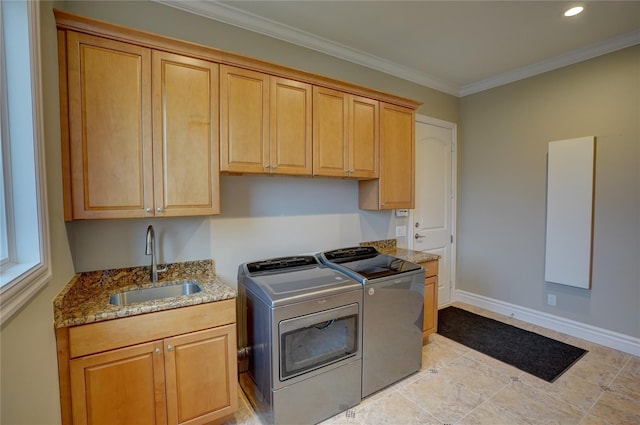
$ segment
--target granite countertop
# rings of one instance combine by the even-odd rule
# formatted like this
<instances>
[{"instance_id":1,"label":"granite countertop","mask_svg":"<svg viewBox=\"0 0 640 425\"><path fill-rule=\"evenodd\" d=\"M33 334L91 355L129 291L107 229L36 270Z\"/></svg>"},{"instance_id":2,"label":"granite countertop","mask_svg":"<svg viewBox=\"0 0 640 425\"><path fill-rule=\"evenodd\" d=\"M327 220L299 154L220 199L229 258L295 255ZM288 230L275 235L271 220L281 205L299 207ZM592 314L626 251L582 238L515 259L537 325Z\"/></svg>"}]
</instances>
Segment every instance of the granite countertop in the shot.
<instances>
[{"instance_id":1,"label":"granite countertop","mask_svg":"<svg viewBox=\"0 0 640 425\"><path fill-rule=\"evenodd\" d=\"M101 321L141 314L235 298L237 294L234 289L215 275L215 265L213 260L203 260L169 264L166 272L160 273L158 282L153 284L149 281L150 267L146 266L88 272L76 274L56 297L53 302L54 312L54 326L58 328L81 325ZM178 282L196 279L203 291L193 294L121 306L111 305L108 300L112 294L125 291Z\"/></svg>"},{"instance_id":2,"label":"granite countertop","mask_svg":"<svg viewBox=\"0 0 640 425\"><path fill-rule=\"evenodd\" d=\"M439 259L440 255L417 251L401 248L397 248L397 239L389 239L385 240L360 242L360 246L374 246L379 252L391 255L408 261L414 263L424 263L430 261Z\"/></svg>"}]
</instances>

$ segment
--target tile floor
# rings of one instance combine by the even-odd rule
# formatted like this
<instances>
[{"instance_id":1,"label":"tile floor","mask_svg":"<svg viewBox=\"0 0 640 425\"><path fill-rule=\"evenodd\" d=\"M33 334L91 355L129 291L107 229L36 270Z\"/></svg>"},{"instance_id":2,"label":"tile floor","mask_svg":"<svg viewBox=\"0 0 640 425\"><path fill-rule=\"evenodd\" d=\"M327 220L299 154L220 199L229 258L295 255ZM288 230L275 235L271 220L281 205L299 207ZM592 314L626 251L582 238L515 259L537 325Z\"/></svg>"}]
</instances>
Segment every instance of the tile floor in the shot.
<instances>
[{"instance_id":1,"label":"tile floor","mask_svg":"<svg viewBox=\"0 0 640 425\"><path fill-rule=\"evenodd\" d=\"M488 425L544 424L611 425L640 424L640 357L635 356L464 304L454 302L456 306L542 334L590 351L553 383L549 383L436 334L430 336L428 344L423 348L423 366L419 372L392 386L369 397L353 408L323 422L322 425L402 425L413 424L436 425L454 424L465 425L475 424ZM235 416L227 425L257 425L261 423L240 389L239 394L239 409Z\"/></svg>"}]
</instances>

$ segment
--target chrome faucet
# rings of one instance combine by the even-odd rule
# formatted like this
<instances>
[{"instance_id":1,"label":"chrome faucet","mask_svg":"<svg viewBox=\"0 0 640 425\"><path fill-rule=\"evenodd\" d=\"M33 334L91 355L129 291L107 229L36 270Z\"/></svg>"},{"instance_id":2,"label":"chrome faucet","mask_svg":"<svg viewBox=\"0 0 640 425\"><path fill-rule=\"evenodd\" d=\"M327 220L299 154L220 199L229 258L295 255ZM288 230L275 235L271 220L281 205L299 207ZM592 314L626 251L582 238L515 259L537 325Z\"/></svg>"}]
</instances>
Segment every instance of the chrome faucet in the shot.
<instances>
[{"instance_id":1,"label":"chrome faucet","mask_svg":"<svg viewBox=\"0 0 640 425\"><path fill-rule=\"evenodd\" d=\"M158 273L167 271L167 267L161 268L163 269L158 269L157 265L157 261L155 253L155 235L154 230L152 225L149 225L147 229L146 236L146 242L145 255L151 255L151 282L158 282Z\"/></svg>"}]
</instances>

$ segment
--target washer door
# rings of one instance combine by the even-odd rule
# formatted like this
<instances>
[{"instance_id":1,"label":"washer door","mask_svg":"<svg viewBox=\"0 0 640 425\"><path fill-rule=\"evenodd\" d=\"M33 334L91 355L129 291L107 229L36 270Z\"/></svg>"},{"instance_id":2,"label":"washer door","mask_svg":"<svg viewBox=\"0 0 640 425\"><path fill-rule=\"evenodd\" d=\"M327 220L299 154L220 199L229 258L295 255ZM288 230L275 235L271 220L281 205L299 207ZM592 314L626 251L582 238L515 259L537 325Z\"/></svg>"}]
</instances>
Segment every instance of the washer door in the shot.
<instances>
[{"instance_id":1,"label":"washer door","mask_svg":"<svg viewBox=\"0 0 640 425\"><path fill-rule=\"evenodd\" d=\"M358 318L359 308L357 303L347 305L303 316L282 320L279 324L279 365L279 372L280 382L299 375L340 361L358 354L359 344Z\"/></svg>"}]
</instances>

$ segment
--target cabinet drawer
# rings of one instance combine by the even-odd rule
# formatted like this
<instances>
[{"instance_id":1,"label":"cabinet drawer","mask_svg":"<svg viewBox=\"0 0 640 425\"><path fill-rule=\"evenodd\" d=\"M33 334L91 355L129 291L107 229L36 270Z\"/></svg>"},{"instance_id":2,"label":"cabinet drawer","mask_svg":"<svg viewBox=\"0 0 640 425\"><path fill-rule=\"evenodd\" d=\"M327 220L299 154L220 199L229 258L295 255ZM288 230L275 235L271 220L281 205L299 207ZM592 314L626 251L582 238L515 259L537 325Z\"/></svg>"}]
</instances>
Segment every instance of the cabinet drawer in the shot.
<instances>
[{"instance_id":1,"label":"cabinet drawer","mask_svg":"<svg viewBox=\"0 0 640 425\"><path fill-rule=\"evenodd\" d=\"M70 358L77 357L173 336L232 323L236 322L235 299L230 299L222 301L144 314L78 326L69 328L69 336Z\"/></svg>"},{"instance_id":2,"label":"cabinet drawer","mask_svg":"<svg viewBox=\"0 0 640 425\"><path fill-rule=\"evenodd\" d=\"M439 262L438 260L434 260L422 264L425 269L425 277L437 276L438 274L438 266Z\"/></svg>"}]
</instances>

